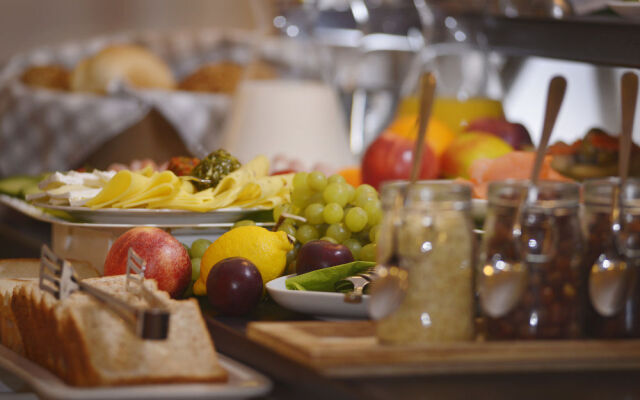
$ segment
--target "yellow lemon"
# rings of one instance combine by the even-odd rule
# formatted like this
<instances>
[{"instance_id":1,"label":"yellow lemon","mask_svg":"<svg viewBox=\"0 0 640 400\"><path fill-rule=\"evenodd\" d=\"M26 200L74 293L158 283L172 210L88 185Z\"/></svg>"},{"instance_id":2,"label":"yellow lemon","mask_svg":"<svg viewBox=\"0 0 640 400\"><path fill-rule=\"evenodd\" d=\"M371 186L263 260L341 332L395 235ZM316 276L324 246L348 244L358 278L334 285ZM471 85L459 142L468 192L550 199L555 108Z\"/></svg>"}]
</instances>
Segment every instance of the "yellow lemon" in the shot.
<instances>
[{"instance_id":1,"label":"yellow lemon","mask_svg":"<svg viewBox=\"0 0 640 400\"><path fill-rule=\"evenodd\" d=\"M225 233L208 247L201 259L201 266L200 275L194 284L193 290L196 295L206 295L206 284L209 273L214 265L221 260L230 257L244 257L253 263L259 271L265 284L281 275L286 267L286 254L294 247L284 231L273 232L259 226L240 226Z\"/></svg>"}]
</instances>

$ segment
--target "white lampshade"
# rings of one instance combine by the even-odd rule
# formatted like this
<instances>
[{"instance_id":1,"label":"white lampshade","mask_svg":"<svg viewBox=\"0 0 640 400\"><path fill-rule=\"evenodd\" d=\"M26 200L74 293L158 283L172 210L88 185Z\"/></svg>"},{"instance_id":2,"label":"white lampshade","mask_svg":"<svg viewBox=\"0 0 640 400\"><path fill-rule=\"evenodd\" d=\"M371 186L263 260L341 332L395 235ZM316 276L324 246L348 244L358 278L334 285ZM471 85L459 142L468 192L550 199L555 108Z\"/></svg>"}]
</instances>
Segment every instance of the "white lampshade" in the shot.
<instances>
[{"instance_id":1,"label":"white lampshade","mask_svg":"<svg viewBox=\"0 0 640 400\"><path fill-rule=\"evenodd\" d=\"M242 83L237 89L220 145L234 155L242 162L246 162L258 155L262 154L273 160L277 157L299 160L304 169L309 169L318 164L325 164L335 170L355 164L355 158L349 149L345 119L336 92L327 85L314 81L274 80L249 80Z\"/></svg>"}]
</instances>

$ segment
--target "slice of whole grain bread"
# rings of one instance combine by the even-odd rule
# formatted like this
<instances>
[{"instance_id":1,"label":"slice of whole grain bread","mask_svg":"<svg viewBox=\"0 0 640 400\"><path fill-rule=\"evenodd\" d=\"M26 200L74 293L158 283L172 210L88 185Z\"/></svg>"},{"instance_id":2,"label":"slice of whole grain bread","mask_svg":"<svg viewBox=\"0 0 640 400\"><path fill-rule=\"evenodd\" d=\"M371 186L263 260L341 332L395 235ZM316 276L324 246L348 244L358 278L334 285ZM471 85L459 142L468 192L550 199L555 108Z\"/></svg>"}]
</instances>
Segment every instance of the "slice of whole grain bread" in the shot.
<instances>
[{"instance_id":1,"label":"slice of whole grain bread","mask_svg":"<svg viewBox=\"0 0 640 400\"><path fill-rule=\"evenodd\" d=\"M54 372L69 384L79 386L103 386L128 384L180 382L214 382L227 380L227 373L219 364L215 350L198 305L194 299L178 301L170 299L167 293L158 290L155 281L145 280L145 286L157 295L171 312L168 338L164 340L145 340L136 336L132 330L119 316L85 293L76 292L63 301L59 301L49 294L40 290L35 283L27 283L17 286L13 291L10 308L16 317L17 325L24 343L25 355ZM148 306L146 301L125 289L125 276L91 278L83 281L136 306Z\"/></svg>"}]
</instances>

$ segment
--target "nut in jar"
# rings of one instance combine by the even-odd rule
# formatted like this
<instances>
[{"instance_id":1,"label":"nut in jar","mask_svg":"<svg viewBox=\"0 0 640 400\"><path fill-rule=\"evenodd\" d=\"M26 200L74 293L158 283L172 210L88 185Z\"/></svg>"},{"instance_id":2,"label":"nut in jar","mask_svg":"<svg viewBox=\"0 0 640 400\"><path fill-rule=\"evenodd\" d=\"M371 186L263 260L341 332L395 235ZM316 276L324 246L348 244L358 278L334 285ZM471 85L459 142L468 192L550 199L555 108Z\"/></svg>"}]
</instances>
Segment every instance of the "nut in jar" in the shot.
<instances>
[{"instance_id":1,"label":"nut in jar","mask_svg":"<svg viewBox=\"0 0 640 400\"><path fill-rule=\"evenodd\" d=\"M580 337L582 331L585 292L584 275L581 267L583 244L579 215L579 187L576 183L542 181L535 188L535 196L531 196L528 181L506 181L492 183L489 188L489 204L484 226L485 232L481 247L477 285L480 309L485 321L487 339L555 339Z\"/></svg>"},{"instance_id":2,"label":"nut in jar","mask_svg":"<svg viewBox=\"0 0 640 400\"><path fill-rule=\"evenodd\" d=\"M640 179L628 179L622 188L618 178L604 179L589 180L584 183L585 207L583 226L586 234L587 246L584 262L584 269L589 272L588 278L589 298L587 310L586 332L588 336L602 338L640 338ZM604 260L611 264L611 251L615 252L620 261L617 269L613 264L601 269ZM615 213L619 213L620 219L616 222Z\"/></svg>"}]
</instances>

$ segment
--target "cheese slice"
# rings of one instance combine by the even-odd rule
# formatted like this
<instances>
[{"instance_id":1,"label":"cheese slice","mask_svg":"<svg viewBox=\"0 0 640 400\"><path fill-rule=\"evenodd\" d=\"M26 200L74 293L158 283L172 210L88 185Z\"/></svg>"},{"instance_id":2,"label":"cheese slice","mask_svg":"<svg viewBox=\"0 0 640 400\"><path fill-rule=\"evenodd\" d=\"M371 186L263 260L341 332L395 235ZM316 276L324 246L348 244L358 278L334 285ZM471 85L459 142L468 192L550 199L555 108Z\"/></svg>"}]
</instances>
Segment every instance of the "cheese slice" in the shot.
<instances>
[{"instance_id":1,"label":"cheese slice","mask_svg":"<svg viewBox=\"0 0 640 400\"><path fill-rule=\"evenodd\" d=\"M129 208L138 207L151 202L169 199L175 196L181 187L181 181L172 171L165 171L163 172L154 174L144 188L139 192L131 196L128 196L113 204L112 207L119 208Z\"/></svg>"},{"instance_id":2,"label":"cheese slice","mask_svg":"<svg viewBox=\"0 0 640 400\"><path fill-rule=\"evenodd\" d=\"M271 208L290 200L290 191L292 186L293 174L268 176L269 162L265 156L258 156L222 179L216 188L195 192L194 186L187 180L179 178L172 171L154 172L148 168L138 172L124 170L117 173L95 197L86 202L87 206L94 209L107 207L124 208L145 207L155 209L163 208L203 212L229 207L244 207Z\"/></svg>"},{"instance_id":3,"label":"cheese slice","mask_svg":"<svg viewBox=\"0 0 640 400\"><path fill-rule=\"evenodd\" d=\"M86 202L87 207L94 209L109 207L118 202L135 196L143 191L148 185L150 178L138 173L127 170L122 170L117 173L95 197Z\"/></svg>"}]
</instances>

